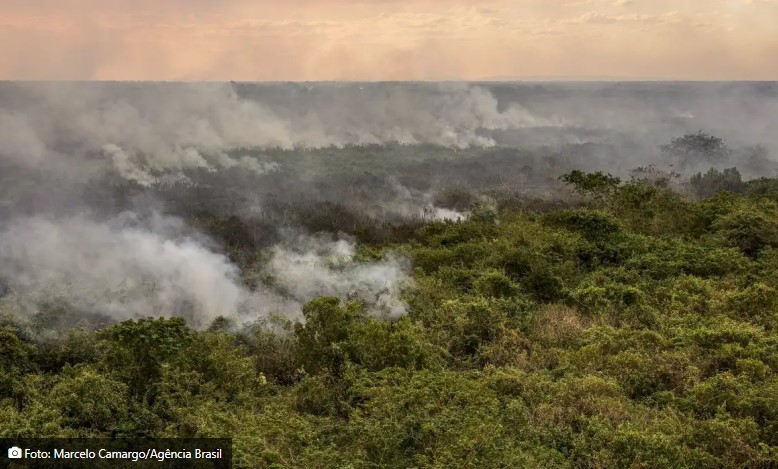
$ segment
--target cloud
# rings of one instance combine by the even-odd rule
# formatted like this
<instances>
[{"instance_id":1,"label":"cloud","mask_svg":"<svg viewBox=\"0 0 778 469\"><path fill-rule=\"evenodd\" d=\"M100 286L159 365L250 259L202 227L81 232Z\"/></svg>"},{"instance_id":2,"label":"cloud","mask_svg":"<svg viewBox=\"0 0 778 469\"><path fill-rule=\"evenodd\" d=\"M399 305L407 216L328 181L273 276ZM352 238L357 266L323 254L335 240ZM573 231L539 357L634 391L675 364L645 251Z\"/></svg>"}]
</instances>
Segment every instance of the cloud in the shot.
<instances>
[{"instance_id":1,"label":"cloud","mask_svg":"<svg viewBox=\"0 0 778 469\"><path fill-rule=\"evenodd\" d=\"M578 1L574 1L564 4L564 6L571 7L576 7L594 5L607 5L619 7L622 7L630 5L635 4L635 0L580 0Z\"/></svg>"},{"instance_id":2,"label":"cloud","mask_svg":"<svg viewBox=\"0 0 778 469\"><path fill-rule=\"evenodd\" d=\"M584 14L579 17L564 21L568 24L623 24L636 23L660 25L665 24L677 24L685 21L679 12L675 11L654 15L629 14L617 15L609 15L593 11Z\"/></svg>"},{"instance_id":3,"label":"cloud","mask_svg":"<svg viewBox=\"0 0 778 469\"><path fill-rule=\"evenodd\" d=\"M774 66L768 61L773 25L765 19L775 12L776 2L764 0L723 0L712 10L709 2L647 2L620 0L540 1L510 2L503 0L436 2L426 0L365 2L347 0L288 1L281 4L242 0L208 1L132 2L86 0L34 1L5 0L0 36L0 76L9 79L327 80L472 78L508 74L519 76L545 74L549 55L560 56L553 61L555 75L578 74L573 62L580 53L615 75L623 59L605 43L589 43L609 26L610 42L629 48L632 43L650 41L657 51L673 54L679 43L674 35L659 39L668 24L697 29L694 34L707 34L707 42L718 42L733 53L720 58L728 61L728 76L705 77L709 64L702 64L695 70L680 72L669 62L652 62L651 76L672 76L678 78L764 78L774 76ZM584 51L568 50L568 44L585 44ZM760 65L744 68L739 63L741 58ZM685 50L690 61L697 55L694 49ZM720 35L728 29L738 34Z\"/></svg>"}]
</instances>

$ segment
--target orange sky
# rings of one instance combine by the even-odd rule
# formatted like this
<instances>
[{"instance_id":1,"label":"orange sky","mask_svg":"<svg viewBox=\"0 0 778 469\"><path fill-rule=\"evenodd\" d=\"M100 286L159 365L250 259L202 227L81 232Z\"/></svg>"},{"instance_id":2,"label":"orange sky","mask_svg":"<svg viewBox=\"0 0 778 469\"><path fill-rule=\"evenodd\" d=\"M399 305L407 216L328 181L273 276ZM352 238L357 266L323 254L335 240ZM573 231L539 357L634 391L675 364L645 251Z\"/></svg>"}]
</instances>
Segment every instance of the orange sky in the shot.
<instances>
[{"instance_id":1,"label":"orange sky","mask_svg":"<svg viewBox=\"0 0 778 469\"><path fill-rule=\"evenodd\" d=\"M0 0L0 79L197 80L387 80L489 79L494 78L758 80L778 80L778 0L367 0Z\"/></svg>"}]
</instances>

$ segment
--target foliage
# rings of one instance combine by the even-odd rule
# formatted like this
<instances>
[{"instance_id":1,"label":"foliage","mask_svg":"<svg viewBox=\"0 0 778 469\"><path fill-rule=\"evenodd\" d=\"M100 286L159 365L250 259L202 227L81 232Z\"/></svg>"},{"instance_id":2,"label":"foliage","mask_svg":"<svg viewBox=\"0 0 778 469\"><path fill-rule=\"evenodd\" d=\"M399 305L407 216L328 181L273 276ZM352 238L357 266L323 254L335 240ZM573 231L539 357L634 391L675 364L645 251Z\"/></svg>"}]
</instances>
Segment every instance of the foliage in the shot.
<instances>
[{"instance_id":1,"label":"foliage","mask_svg":"<svg viewBox=\"0 0 778 469\"><path fill-rule=\"evenodd\" d=\"M701 130L696 133L687 134L681 137L675 138L669 143L661 146L661 152L677 163L679 167L684 168L697 166L701 164L710 165L724 161L731 155L732 151L724 142L721 138L711 135Z\"/></svg>"},{"instance_id":2,"label":"foliage","mask_svg":"<svg viewBox=\"0 0 778 469\"><path fill-rule=\"evenodd\" d=\"M740 172L735 168L730 168L719 171L712 167L706 174L698 173L690 178L690 184L695 194L698 198L708 198L720 192L725 191L740 193L745 190L745 184L742 180Z\"/></svg>"},{"instance_id":3,"label":"foliage","mask_svg":"<svg viewBox=\"0 0 778 469\"><path fill-rule=\"evenodd\" d=\"M767 188L778 186L769 179L735 191L719 181L739 179L726 171L702 174L695 183L705 187L704 200L686 200L668 185L640 177L624 182L608 174L575 172L563 177L584 199L584 207L568 206L555 210L479 206L470 220L422 223L406 240L365 248L365 257L387 248L403 250L413 261L414 286L404 296L410 314L393 322L376 319L359 301L330 297L317 298L304 306L302 321L274 320L244 328L222 317L205 330L193 330L180 318L124 321L96 331L78 330L54 336L39 334L42 326L4 320L0 338L0 436L233 436L238 467L769 468L778 463L778 206ZM231 250L252 250L252 245L240 230L225 239ZM674 143L678 149L705 143L715 152L722 149L704 135ZM452 207L468 197L450 192Z\"/></svg>"},{"instance_id":4,"label":"foliage","mask_svg":"<svg viewBox=\"0 0 778 469\"><path fill-rule=\"evenodd\" d=\"M586 173L580 170L574 170L569 173L561 177L564 182L572 186L578 193L598 199L603 199L611 196L622 180L609 174L604 173L600 171L592 173Z\"/></svg>"}]
</instances>

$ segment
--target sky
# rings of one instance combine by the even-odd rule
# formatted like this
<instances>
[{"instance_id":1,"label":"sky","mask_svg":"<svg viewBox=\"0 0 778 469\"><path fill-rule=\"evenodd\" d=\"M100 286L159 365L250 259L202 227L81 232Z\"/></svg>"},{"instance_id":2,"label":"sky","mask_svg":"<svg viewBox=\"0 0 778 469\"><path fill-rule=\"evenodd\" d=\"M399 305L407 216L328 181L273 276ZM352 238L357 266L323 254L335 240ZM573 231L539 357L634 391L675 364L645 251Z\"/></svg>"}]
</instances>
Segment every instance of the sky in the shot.
<instances>
[{"instance_id":1,"label":"sky","mask_svg":"<svg viewBox=\"0 0 778 469\"><path fill-rule=\"evenodd\" d=\"M0 0L0 80L234 80L238 81L411 80L664 80L778 80L778 0L271 0Z\"/></svg>"}]
</instances>

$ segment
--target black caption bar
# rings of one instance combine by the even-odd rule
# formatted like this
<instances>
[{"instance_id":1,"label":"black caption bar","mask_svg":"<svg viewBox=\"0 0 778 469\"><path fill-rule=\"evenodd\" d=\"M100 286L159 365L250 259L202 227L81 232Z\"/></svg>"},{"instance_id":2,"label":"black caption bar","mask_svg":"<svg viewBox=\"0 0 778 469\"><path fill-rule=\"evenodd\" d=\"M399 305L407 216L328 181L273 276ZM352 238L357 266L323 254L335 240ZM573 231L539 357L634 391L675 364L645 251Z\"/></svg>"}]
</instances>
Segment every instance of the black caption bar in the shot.
<instances>
[{"instance_id":1,"label":"black caption bar","mask_svg":"<svg viewBox=\"0 0 778 469\"><path fill-rule=\"evenodd\" d=\"M135 468L139 469L152 468L156 469L179 468L227 469L232 467L232 439L146 439L130 438L108 439L53 439L0 439L0 467L12 469L33 468Z\"/></svg>"}]
</instances>

